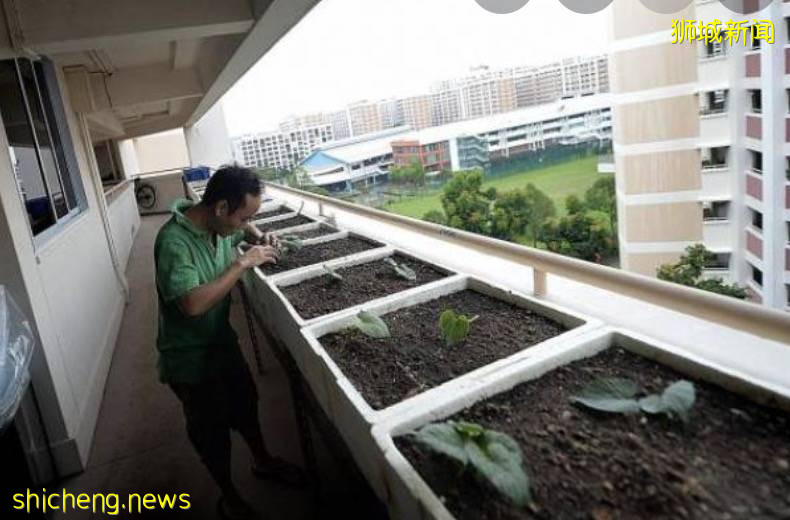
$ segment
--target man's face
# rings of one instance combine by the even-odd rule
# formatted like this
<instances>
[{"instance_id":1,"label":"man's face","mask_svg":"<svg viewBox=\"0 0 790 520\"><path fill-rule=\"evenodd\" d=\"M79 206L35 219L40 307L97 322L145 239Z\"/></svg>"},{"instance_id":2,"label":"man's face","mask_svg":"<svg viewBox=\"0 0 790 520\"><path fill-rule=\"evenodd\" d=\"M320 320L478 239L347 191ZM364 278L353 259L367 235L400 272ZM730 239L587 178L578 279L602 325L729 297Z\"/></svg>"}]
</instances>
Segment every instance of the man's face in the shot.
<instances>
[{"instance_id":1,"label":"man's face","mask_svg":"<svg viewBox=\"0 0 790 520\"><path fill-rule=\"evenodd\" d=\"M215 205L214 212L214 222L212 223L213 231L219 235L224 237L230 235L244 227L258 211L261 203L261 195L256 196L247 194L243 204L234 212L230 214L227 201L221 200Z\"/></svg>"}]
</instances>

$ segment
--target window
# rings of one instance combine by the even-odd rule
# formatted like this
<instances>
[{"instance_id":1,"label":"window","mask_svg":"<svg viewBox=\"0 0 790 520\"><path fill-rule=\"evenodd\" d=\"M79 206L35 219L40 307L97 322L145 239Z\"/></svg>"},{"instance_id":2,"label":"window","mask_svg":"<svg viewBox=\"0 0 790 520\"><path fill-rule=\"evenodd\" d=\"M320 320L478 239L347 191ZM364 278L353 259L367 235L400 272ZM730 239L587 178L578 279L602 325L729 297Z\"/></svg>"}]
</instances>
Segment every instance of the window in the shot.
<instances>
[{"instance_id":1,"label":"window","mask_svg":"<svg viewBox=\"0 0 790 520\"><path fill-rule=\"evenodd\" d=\"M713 201L709 202L703 203L703 220L709 221L722 220L727 220L729 211L730 204L729 201Z\"/></svg>"},{"instance_id":2,"label":"window","mask_svg":"<svg viewBox=\"0 0 790 520\"><path fill-rule=\"evenodd\" d=\"M712 57L721 56L725 54L725 49L723 43L719 42L712 41L705 44L705 57L712 58Z\"/></svg>"},{"instance_id":3,"label":"window","mask_svg":"<svg viewBox=\"0 0 790 520\"><path fill-rule=\"evenodd\" d=\"M752 171L758 173L762 173L763 161L762 152L750 151L751 161L751 167Z\"/></svg>"},{"instance_id":4,"label":"window","mask_svg":"<svg viewBox=\"0 0 790 520\"><path fill-rule=\"evenodd\" d=\"M705 93L705 106L702 107L702 115L711 114L723 113L727 108L727 98L728 90L716 90Z\"/></svg>"},{"instance_id":5,"label":"window","mask_svg":"<svg viewBox=\"0 0 790 520\"><path fill-rule=\"evenodd\" d=\"M729 253L712 253L712 257L707 261L705 265L706 269L723 270L729 269L729 266L731 254Z\"/></svg>"},{"instance_id":6,"label":"window","mask_svg":"<svg viewBox=\"0 0 790 520\"><path fill-rule=\"evenodd\" d=\"M752 270L752 279L757 285L762 286L763 284L763 274L761 270L753 266L751 266Z\"/></svg>"},{"instance_id":7,"label":"window","mask_svg":"<svg viewBox=\"0 0 790 520\"><path fill-rule=\"evenodd\" d=\"M8 141L12 167L27 214L33 235L37 236L74 212L78 212L84 200L84 193L81 185L59 93L51 63L45 60L34 62L28 59L0 60L0 111Z\"/></svg>"},{"instance_id":8,"label":"window","mask_svg":"<svg viewBox=\"0 0 790 520\"><path fill-rule=\"evenodd\" d=\"M703 149L702 156L702 167L705 169L709 169L722 168L727 166L727 161L728 147L715 147L707 149Z\"/></svg>"},{"instance_id":9,"label":"window","mask_svg":"<svg viewBox=\"0 0 790 520\"><path fill-rule=\"evenodd\" d=\"M751 223L753 227L759 230L763 230L763 216L761 212L751 209L750 208L751 216Z\"/></svg>"},{"instance_id":10,"label":"window","mask_svg":"<svg viewBox=\"0 0 790 520\"><path fill-rule=\"evenodd\" d=\"M752 112L757 113L761 113L762 107L762 92L758 88L753 90L749 90L750 105Z\"/></svg>"}]
</instances>

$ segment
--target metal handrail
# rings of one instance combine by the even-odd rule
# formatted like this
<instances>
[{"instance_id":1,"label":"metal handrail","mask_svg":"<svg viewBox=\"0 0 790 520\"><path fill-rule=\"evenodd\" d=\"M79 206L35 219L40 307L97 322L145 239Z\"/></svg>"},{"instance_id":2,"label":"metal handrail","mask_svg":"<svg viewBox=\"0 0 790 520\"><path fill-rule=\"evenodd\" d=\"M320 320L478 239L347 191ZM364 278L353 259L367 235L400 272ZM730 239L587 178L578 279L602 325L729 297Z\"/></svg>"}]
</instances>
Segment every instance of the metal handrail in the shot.
<instances>
[{"instance_id":1,"label":"metal handrail","mask_svg":"<svg viewBox=\"0 0 790 520\"><path fill-rule=\"evenodd\" d=\"M565 256L440 225L399 215L282 185L274 185L267 183L267 187L316 201L323 212L323 206L331 206L375 220L430 235L441 240L533 268L535 293L539 296L546 294L548 273L647 302L765 338L790 344L790 314L749 303L733 298L676 284L614 268L600 265Z\"/></svg>"}]
</instances>

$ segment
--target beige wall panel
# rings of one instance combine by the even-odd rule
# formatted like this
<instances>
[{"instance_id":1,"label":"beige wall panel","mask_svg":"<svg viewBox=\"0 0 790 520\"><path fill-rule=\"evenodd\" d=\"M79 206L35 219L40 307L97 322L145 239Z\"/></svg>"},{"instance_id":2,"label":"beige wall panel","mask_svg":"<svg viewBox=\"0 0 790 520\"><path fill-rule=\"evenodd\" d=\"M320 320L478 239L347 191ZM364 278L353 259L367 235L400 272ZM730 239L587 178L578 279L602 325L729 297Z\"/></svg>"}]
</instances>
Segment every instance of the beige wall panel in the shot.
<instances>
[{"instance_id":1,"label":"beige wall panel","mask_svg":"<svg viewBox=\"0 0 790 520\"><path fill-rule=\"evenodd\" d=\"M626 104L614 107L614 127L615 139L618 144L624 145L690 138L698 137L699 133L699 106L697 97L693 95L686 95L677 97Z\"/></svg>"},{"instance_id":2,"label":"beige wall panel","mask_svg":"<svg viewBox=\"0 0 790 520\"><path fill-rule=\"evenodd\" d=\"M614 39L620 39L638 37L646 34L672 29L672 19L694 19L695 10L693 1L685 10L676 13L668 14L659 14L647 9L639 0L615 0L612 6L612 28Z\"/></svg>"},{"instance_id":3,"label":"beige wall panel","mask_svg":"<svg viewBox=\"0 0 790 520\"><path fill-rule=\"evenodd\" d=\"M622 188L626 194L658 193L680 191L691 191L701 189L700 163L700 153L696 150L665 152L631 156L616 156L616 174L622 177Z\"/></svg>"},{"instance_id":4,"label":"beige wall panel","mask_svg":"<svg viewBox=\"0 0 790 520\"><path fill-rule=\"evenodd\" d=\"M614 54L610 61L617 73L612 75L612 90L616 93L625 93L658 88L693 82L697 82L697 71L698 67L696 42L677 44L668 43L626 50Z\"/></svg>"},{"instance_id":5,"label":"beige wall panel","mask_svg":"<svg viewBox=\"0 0 790 520\"><path fill-rule=\"evenodd\" d=\"M661 265L669 263L676 263L679 259L682 253L678 252L676 253L656 253L628 254L626 260L629 271L648 276L655 277L657 269Z\"/></svg>"},{"instance_id":6,"label":"beige wall panel","mask_svg":"<svg viewBox=\"0 0 790 520\"><path fill-rule=\"evenodd\" d=\"M627 242L658 242L691 241L702 240L702 206L696 202L680 202L663 204L625 206L626 238Z\"/></svg>"}]
</instances>

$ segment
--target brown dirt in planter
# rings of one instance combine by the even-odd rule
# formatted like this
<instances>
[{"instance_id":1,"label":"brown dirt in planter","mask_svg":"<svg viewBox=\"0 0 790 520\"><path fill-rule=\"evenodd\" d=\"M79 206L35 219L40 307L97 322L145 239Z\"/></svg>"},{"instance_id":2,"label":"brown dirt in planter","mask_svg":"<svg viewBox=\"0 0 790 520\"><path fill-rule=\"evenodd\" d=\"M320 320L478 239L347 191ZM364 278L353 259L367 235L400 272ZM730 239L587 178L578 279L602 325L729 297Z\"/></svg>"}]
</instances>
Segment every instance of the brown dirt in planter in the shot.
<instances>
[{"instance_id":1,"label":"brown dirt in planter","mask_svg":"<svg viewBox=\"0 0 790 520\"><path fill-rule=\"evenodd\" d=\"M295 213L295 211L285 206L282 206L274 210L257 213L252 220L257 220L271 218L273 217L290 213Z\"/></svg>"},{"instance_id":2,"label":"brown dirt in planter","mask_svg":"<svg viewBox=\"0 0 790 520\"><path fill-rule=\"evenodd\" d=\"M338 232L338 229L326 225L322 225L315 229L293 233L287 233L290 235L294 235L303 240L320 237Z\"/></svg>"},{"instance_id":3,"label":"brown dirt in planter","mask_svg":"<svg viewBox=\"0 0 790 520\"><path fill-rule=\"evenodd\" d=\"M261 269L266 276L310 265L322 263L333 259L358 253L383 246L375 241L353 236L347 238L306 246L298 251L279 259L278 263L261 266Z\"/></svg>"},{"instance_id":4,"label":"brown dirt in planter","mask_svg":"<svg viewBox=\"0 0 790 520\"><path fill-rule=\"evenodd\" d=\"M464 290L415 306L399 310L381 317L389 327L392 337L384 340L373 340L355 330L320 337L320 341L340 368L374 409L384 408L452 379L562 333L566 330L563 325L531 311L471 290ZM479 319L473 323L469 334L463 343L447 348L439 336L438 321L441 312L449 308L469 316L479 315Z\"/></svg>"},{"instance_id":5,"label":"brown dirt in planter","mask_svg":"<svg viewBox=\"0 0 790 520\"><path fill-rule=\"evenodd\" d=\"M303 215L299 215L299 216L282 220L269 223L263 223L258 225L259 229L264 232L268 232L316 222L314 220Z\"/></svg>"},{"instance_id":6,"label":"brown dirt in planter","mask_svg":"<svg viewBox=\"0 0 790 520\"><path fill-rule=\"evenodd\" d=\"M412 282L394 275L392 268L382 259L347 268L339 269L338 273L344 277L343 283L331 283L328 276L319 276L295 285L280 287L281 290L302 318L309 319L350 307L368 301L435 281L449 275L445 272L412 257L396 254L394 258L396 262L403 263L415 271L418 280Z\"/></svg>"},{"instance_id":7,"label":"brown dirt in planter","mask_svg":"<svg viewBox=\"0 0 790 520\"><path fill-rule=\"evenodd\" d=\"M447 461L401 436L395 442L458 519L569 518L616 519L668 518L731 519L790 518L790 414L762 407L720 388L695 381L697 400L688 423L639 414L631 416L598 413L570 403L568 399L596 377L626 377L638 382L648 393L659 392L677 379L691 379L654 362L618 348L612 348L594 357L568 365L478 404L453 417L474 422L512 435L521 445L535 503L531 510L517 510L469 475L452 481L453 470Z\"/></svg>"}]
</instances>

